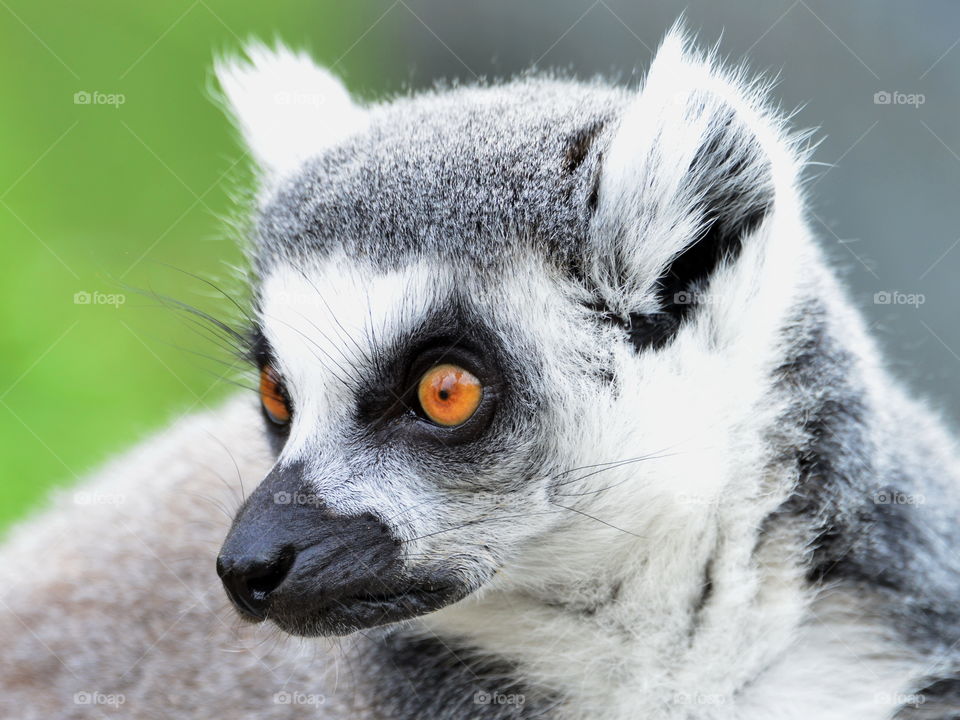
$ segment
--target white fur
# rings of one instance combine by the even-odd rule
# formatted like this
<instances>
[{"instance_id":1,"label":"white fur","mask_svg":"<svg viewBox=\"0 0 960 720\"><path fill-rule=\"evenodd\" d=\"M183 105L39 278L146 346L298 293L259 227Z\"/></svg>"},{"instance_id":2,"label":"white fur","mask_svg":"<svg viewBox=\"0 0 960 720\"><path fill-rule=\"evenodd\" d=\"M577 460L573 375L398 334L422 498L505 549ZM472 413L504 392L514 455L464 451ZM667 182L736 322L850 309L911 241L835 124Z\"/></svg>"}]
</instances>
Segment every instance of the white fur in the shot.
<instances>
[{"instance_id":1,"label":"white fur","mask_svg":"<svg viewBox=\"0 0 960 720\"><path fill-rule=\"evenodd\" d=\"M619 121L617 133L605 158L599 195L601 199L596 221L599 236L617 238L616 227L626 227L632 241L627 269L630 280L624 284L603 275L609 268L600 267L599 278L616 311L650 311L656 307L649 293L666 266L703 229L704 217L692 210L699 200L689 182L689 166L711 132L716 131L717 111L731 108L769 161L775 192L774 203L793 203L798 167L796 144L785 135L781 121L766 108L767 86L756 80L748 84L743 74L724 70L713 56L701 56L691 49L681 29L675 28L663 41L635 99ZM613 248L597 256L601 263L614 255Z\"/></svg>"},{"instance_id":2,"label":"white fur","mask_svg":"<svg viewBox=\"0 0 960 720\"><path fill-rule=\"evenodd\" d=\"M244 57L219 58L215 64L215 71L230 115L242 133L246 145L267 177L278 177L297 169L301 163L364 128L366 113L354 103L343 83L330 72L317 66L308 55L279 45L273 50L258 42L247 45Z\"/></svg>"}]
</instances>

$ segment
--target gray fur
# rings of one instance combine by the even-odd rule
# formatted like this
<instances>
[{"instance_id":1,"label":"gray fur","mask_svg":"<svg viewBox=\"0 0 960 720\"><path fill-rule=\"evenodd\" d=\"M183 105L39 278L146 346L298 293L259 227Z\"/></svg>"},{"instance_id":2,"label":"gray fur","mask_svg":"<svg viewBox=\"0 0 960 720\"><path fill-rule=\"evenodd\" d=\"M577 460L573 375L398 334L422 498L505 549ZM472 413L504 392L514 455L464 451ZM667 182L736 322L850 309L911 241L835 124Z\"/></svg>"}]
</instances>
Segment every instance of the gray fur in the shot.
<instances>
[{"instance_id":1,"label":"gray fur","mask_svg":"<svg viewBox=\"0 0 960 720\"><path fill-rule=\"evenodd\" d=\"M487 87L463 87L401 99L369 109L370 125L365 133L351 138L311 162L278 191L261 216L258 234L258 266L264 269L288 256L316 259L338 247L388 267L415 253L468 259L480 266L497 263L518 248L539 248L561 263L581 255L591 217L588 200L602 148L610 133L603 130L630 99L625 91L599 84L587 85L545 78L530 78ZM587 130L600 136L572 168L569 153Z\"/></svg>"}]
</instances>

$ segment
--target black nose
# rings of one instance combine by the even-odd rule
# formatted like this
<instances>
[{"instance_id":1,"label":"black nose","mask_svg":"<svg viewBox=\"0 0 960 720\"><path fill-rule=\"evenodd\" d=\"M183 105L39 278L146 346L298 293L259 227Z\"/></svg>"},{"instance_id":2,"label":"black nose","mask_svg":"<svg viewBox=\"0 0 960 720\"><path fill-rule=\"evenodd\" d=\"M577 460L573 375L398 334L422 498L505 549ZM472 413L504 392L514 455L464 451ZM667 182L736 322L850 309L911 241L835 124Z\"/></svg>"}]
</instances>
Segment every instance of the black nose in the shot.
<instances>
[{"instance_id":1,"label":"black nose","mask_svg":"<svg viewBox=\"0 0 960 720\"><path fill-rule=\"evenodd\" d=\"M217 571L229 596L238 609L257 620L264 620L271 593L279 587L286 577L295 559L295 550L291 547L286 547L268 556L258 555L232 555L224 552L218 557L216 563Z\"/></svg>"}]
</instances>

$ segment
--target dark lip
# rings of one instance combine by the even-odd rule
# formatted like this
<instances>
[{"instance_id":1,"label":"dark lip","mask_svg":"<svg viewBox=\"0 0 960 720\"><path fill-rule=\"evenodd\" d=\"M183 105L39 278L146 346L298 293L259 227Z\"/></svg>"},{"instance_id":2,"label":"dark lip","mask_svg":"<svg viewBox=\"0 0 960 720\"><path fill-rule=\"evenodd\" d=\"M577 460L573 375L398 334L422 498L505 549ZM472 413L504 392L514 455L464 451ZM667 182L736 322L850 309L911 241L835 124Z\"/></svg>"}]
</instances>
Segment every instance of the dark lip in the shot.
<instances>
[{"instance_id":1,"label":"dark lip","mask_svg":"<svg viewBox=\"0 0 960 720\"><path fill-rule=\"evenodd\" d=\"M293 635L308 637L325 636L342 636L358 631L412 619L440 609L461 599L471 592L470 588L456 584L410 587L395 592L387 590L381 594L360 594L339 599L331 599L304 613L268 612L266 616L282 630Z\"/></svg>"},{"instance_id":2,"label":"dark lip","mask_svg":"<svg viewBox=\"0 0 960 720\"><path fill-rule=\"evenodd\" d=\"M430 588L411 588L394 592L374 593L362 593L347 598L342 602L351 604L356 603L378 606L388 606L401 604L407 600L418 602L435 597L449 594L454 589L452 585Z\"/></svg>"},{"instance_id":3,"label":"dark lip","mask_svg":"<svg viewBox=\"0 0 960 720\"><path fill-rule=\"evenodd\" d=\"M237 597L231 592L227 592L228 599L241 618L245 621L255 624L262 622L266 619L266 615L256 609Z\"/></svg>"}]
</instances>

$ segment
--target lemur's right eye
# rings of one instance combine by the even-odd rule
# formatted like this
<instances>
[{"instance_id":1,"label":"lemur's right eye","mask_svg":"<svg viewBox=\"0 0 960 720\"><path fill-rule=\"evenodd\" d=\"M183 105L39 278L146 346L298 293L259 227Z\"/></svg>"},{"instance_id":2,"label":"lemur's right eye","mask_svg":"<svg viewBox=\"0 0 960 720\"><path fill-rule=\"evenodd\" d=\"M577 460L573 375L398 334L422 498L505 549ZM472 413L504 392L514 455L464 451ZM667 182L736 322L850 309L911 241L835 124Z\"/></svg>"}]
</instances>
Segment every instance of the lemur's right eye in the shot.
<instances>
[{"instance_id":1,"label":"lemur's right eye","mask_svg":"<svg viewBox=\"0 0 960 720\"><path fill-rule=\"evenodd\" d=\"M290 422L291 414L289 402L282 386L281 378L271 365L267 364L261 368L259 391L262 407L271 421L279 425L285 425Z\"/></svg>"}]
</instances>

